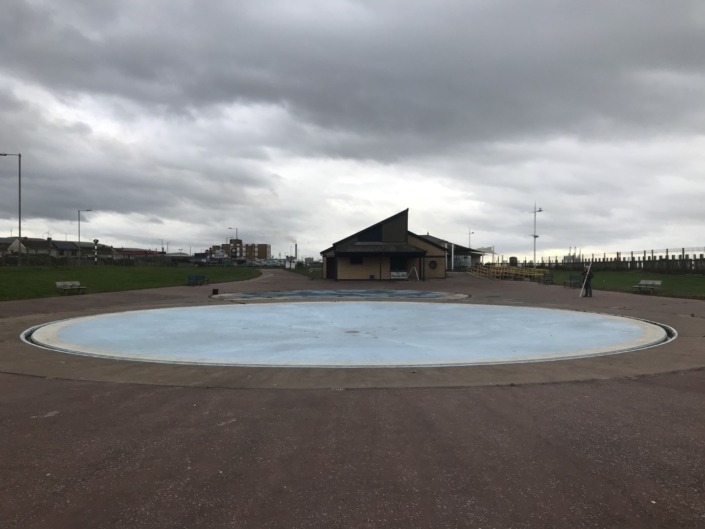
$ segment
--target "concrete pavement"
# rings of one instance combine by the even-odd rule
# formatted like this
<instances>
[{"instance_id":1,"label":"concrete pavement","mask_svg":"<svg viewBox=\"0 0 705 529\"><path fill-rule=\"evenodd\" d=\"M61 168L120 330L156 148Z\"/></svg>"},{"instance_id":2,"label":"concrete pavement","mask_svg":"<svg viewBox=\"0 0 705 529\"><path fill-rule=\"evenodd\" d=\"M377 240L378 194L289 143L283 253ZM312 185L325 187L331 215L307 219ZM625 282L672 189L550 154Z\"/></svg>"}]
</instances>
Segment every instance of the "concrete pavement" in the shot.
<instances>
[{"instance_id":1,"label":"concrete pavement","mask_svg":"<svg viewBox=\"0 0 705 529\"><path fill-rule=\"evenodd\" d=\"M577 291L522 283L497 283L459 276L445 281L409 284L410 288L470 293L470 302L590 310L643 317L674 325L681 337L668 345L635 353L594 359L504 366L481 366L459 371L363 370L350 377L310 372L296 375L264 370L208 372L177 366L117 362L47 352L18 342L18 329L65 317L138 308L208 304L210 288L178 288L0 303L0 394L0 528L115 528L274 527L278 528L609 527L703 527L705 523L705 324L705 302L599 292L591 299L577 300ZM312 281L282 271L260 281L219 285L220 292L345 287L343 283Z\"/></svg>"}]
</instances>

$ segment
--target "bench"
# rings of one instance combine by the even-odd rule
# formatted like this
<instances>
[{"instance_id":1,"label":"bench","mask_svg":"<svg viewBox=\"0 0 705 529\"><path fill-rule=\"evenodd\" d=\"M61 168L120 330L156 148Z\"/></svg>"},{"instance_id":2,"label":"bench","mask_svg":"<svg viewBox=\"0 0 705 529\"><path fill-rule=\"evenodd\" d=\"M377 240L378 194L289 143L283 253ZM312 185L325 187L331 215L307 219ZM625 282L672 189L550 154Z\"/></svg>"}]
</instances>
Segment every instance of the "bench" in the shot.
<instances>
[{"instance_id":1,"label":"bench","mask_svg":"<svg viewBox=\"0 0 705 529\"><path fill-rule=\"evenodd\" d=\"M637 288L640 294L643 290L648 290L652 295L656 288L660 287L662 282L661 280L641 280L638 285L634 285L633 288Z\"/></svg>"},{"instance_id":2,"label":"bench","mask_svg":"<svg viewBox=\"0 0 705 529\"><path fill-rule=\"evenodd\" d=\"M564 288L569 285L572 289L573 288L581 287L583 283L583 279L582 276L579 276L571 275L567 281L564 281Z\"/></svg>"},{"instance_id":3,"label":"bench","mask_svg":"<svg viewBox=\"0 0 705 529\"><path fill-rule=\"evenodd\" d=\"M538 278L537 281L540 284L554 284L553 279L553 274L549 273L544 273L543 276Z\"/></svg>"},{"instance_id":4,"label":"bench","mask_svg":"<svg viewBox=\"0 0 705 529\"><path fill-rule=\"evenodd\" d=\"M209 284L209 280L203 275L189 275L188 277L188 281L187 286L204 285L205 285Z\"/></svg>"},{"instance_id":5,"label":"bench","mask_svg":"<svg viewBox=\"0 0 705 529\"><path fill-rule=\"evenodd\" d=\"M63 295L74 291L80 294L85 291L87 287L81 286L79 281L57 281L55 283L57 289L62 291Z\"/></svg>"}]
</instances>

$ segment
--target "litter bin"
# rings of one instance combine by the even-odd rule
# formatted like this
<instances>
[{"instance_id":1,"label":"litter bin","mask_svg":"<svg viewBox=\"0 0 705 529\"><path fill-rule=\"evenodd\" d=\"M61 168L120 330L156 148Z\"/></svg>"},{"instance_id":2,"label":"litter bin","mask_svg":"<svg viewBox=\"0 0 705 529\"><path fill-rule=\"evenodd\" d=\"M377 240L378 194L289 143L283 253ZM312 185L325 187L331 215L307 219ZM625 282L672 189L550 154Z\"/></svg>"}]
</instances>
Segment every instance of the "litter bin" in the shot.
<instances>
[{"instance_id":1,"label":"litter bin","mask_svg":"<svg viewBox=\"0 0 705 529\"><path fill-rule=\"evenodd\" d=\"M369 278L370 280L374 280L375 276L374 275L370 275Z\"/></svg>"},{"instance_id":2,"label":"litter bin","mask_svg":"<svg viewBox=\"0 0 705 529\"><path fill-rule=\"evenodd\" d=\"M212 289L212 295L218 295L219 291L217 288L213 288L215 289Z\"/></svg>"}]
</instances>

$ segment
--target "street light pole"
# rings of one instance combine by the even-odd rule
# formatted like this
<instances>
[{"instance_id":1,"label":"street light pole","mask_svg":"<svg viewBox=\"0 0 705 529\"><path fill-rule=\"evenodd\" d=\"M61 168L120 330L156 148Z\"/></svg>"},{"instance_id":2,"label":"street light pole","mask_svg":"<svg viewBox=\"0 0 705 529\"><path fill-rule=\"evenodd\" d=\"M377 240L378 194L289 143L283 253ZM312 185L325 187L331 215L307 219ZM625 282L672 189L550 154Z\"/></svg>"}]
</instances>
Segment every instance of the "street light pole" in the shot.
<instances>
[{"instance_id":1,"label":"street light pole","mask_svg":"<svg viewBox=\"0 0 705 529\"><path fill-rule=\"evenodd\" d=\"M22 246L21 223L21 157L22 157L21 153L0 153L0 156L6 157L7 156L18 156L18 213L19 233L18 258L18 262L17 266L20 267L21 266Z\"/></svg>"},{"instance_id":2,"label":"street light pole","mask_svg":"<svg viewBox=\"0 0 705 529\"><path fill-rule=\"evenodd\" d=\"M89 212L93 210L91 209L79 209L78 212L78 264L80 267L81 263L81 236L80 225L81 217L80 213L83 212Z\"/></svg>"},{"instance_id":3,"label":"street light pole","mask_svg":"<svg viewBox=\"0 0 705 529\"><path fill-rule=\"evenodd\" d=\"M536 238L537 240L538 236L536 233L536 216L538 212L543 212L542 208L536 208L536 201L535 203L533 212L534 216L534 225L533 240L534 242L533 247L534 245L533 252L534 253L533 262L534 268L536 268Z\"/></svg>"},{"instance_id":4,"label":"street light pole","mask_svg":"<svg viewBox=\"0 0 705 529\"><path fill-rule=\"evenodd\" d=\"M471 235L475 233L469 228L469 244L468 248L471 248Z\"/></svg>"}]
</instances>

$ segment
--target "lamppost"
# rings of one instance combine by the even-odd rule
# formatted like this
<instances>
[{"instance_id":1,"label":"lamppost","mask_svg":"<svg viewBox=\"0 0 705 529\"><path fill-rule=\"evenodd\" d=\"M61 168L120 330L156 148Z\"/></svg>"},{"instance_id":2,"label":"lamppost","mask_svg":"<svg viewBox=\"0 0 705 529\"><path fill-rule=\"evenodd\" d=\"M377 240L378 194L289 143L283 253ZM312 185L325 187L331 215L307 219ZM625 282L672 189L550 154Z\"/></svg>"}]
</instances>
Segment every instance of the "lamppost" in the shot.
<instances>
[{"instance_id":1,"label":"lamppost","mask_svg":"<svg viewBox=\"0 0 705 529\"><path fill-rule=\"evenodd\" d=\"M0 156L6 157L7 156L18 156L18 211L19 233L18 260L17 267L21 266L22 245L21 224L21 157L22 157L21 153L0 153Z\"/></svg>"},{"instance_id":2,"label":"lamppost","mask_svg":"<svg viewBox=\"0 0 705 529\"><path fill-rule=\"evenodd\" d=\"M80 228L81 216L81 212L89 212L93 210L91 209L79 209L78 212L78 261L79 267L81 264L81 233Z\"/></svg>"},{"instance_id":3,"label":"lamppost","mask_svg":"<svg viewBox=\"0 0 705 529\"><path fill-rule=\"evenodd\" d=\"M475 233L469 228L469 244L468 248L471 248L471 235Z\"/></svg>"},{"instance_id":4,"label":"lamppost","mask_svg":"<svg viewBox=\"0 0 705 529\"><path fill-rule=\"evenodd\" d=\"M542 208L536 208L536 201L535 203L533 212L534 216L534 225L533 240L534 242L533 246L534 246L533 250L534 254L533 261L534 268L536 268L536 238L537 240L538 236L536 233L536 216L538 212L543 212Z\"/></svg>"}]
</instances>

